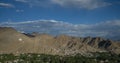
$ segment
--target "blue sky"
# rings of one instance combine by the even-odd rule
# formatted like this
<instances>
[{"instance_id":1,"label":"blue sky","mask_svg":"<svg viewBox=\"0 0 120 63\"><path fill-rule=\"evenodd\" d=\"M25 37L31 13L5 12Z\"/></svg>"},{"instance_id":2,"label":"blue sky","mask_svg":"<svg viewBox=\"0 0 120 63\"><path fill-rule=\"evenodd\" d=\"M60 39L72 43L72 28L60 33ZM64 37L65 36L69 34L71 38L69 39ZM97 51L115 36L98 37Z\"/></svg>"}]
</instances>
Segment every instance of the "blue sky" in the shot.
<instances>
[{"instance_id":1,"label":"blue sky","mask_svg":"<svg viewBox=\"0 0 120 63\"><path fill-rule=\"evenodd\" d=\"M107 38L111 38L115 39L120 40L119 36L120 34L120 0L0 0L0 26L8 26L13 27L21 31L34 32L40 32L40 33L44 32L52 34L52 33L59 34L65 34L77 36L98 36ZM38 30L39 29L41 30Z\"/></svg>"},{"instance_id":2,"label":"blue sky","mask_svg":"<svg viewBox=\"0 0 120 63\"><path fill-rule=\"evenodd\" d=\"M113 20L120 19L120 1L118 0L100 0L102 1L96 0L0 0L0 21L22 21L37 20L41 19L52 20L50 19L54 20L63 21L72 23L77 24L82 24L80 23L87 24L92 24L97 23L103 21Z\"/></svg>"}]
</instances>

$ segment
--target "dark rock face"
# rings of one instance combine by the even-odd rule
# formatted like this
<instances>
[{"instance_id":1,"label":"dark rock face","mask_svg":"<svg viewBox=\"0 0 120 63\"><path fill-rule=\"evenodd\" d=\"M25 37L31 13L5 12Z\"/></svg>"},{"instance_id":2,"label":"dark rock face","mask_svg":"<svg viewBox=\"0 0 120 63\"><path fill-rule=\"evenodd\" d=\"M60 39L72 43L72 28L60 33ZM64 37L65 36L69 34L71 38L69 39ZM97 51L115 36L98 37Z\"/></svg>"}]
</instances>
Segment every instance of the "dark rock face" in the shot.
<instances>
[{"instance_id":1,"label":"dark rock face","mask_svg":"<svg viewBox=\"0 0 120 63\"><path fill-rule=\"evenodd\" d=\"M109 52L118 53L116 54L120 53L120 44L119 42L115 42L111 40L106 40L100 37L93 37L95 38L89 37L83 38L70 36L64 35L60 35L55 37L47 34L42 34L34 33L30 34L22 33L17 32L15 29L8 27L0 27L0 53L42 53L49 54L64 55L68 55L80 53L81 54L86 54L92 52Z\"/></svg>"},{"instance_id":2,"label":"dark rock face","mask_svg":"<svg viewBox=\"0 0 120 63\"><path fill-rule=\"evenodd\" d=\"M112 45L112 42L108 40L105 41L104 39L103 41L101 41L98 45L99 48L105 48L106 49Z\"/></svg>"}]
</instances>

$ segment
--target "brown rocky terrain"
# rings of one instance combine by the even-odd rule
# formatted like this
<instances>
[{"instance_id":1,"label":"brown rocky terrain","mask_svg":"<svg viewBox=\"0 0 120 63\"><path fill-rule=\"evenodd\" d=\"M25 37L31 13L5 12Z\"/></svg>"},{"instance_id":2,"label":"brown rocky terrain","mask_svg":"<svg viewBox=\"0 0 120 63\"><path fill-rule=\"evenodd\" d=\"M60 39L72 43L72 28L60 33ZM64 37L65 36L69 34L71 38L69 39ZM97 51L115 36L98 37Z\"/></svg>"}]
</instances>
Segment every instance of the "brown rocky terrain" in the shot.
<instances>
[{"instance_id":1,"label":"brown rocky terrain","mask_svg":"<svg viewBox=\"0 0 120 63\"><path fill-rule=\"evenodd\" d=\"M93 52L110 52L119 54L120 52L120 42L113 41L108 39L104 39L100 37L93 37L95 38L89 37L84 38L78 37L76 37L64 35L54 36L56 37L46 34L37 34L39 33L25 34L21 33L10 27L0 27L0 53L13 53L17 54L22 53L41 53L48 54L65 55L76 54L78 53L83 54L87 54Z\"/></svg>"}]
</instances>

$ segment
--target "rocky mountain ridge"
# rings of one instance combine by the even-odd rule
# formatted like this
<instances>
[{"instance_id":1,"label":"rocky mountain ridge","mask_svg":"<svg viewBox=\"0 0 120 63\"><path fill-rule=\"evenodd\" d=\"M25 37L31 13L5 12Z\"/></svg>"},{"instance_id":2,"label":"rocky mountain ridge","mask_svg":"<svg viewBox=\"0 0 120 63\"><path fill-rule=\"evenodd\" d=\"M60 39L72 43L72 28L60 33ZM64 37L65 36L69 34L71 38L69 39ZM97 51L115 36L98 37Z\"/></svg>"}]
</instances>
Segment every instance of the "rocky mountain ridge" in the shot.
<instances>
[{"instance_id":1,"label":"rocky mountain ridge","mask_svg":"<svg viewBox=\"0 0 120 63\"><path fill-rule=\"evenodd\" d=\"M104 39L100 37L93 37L95 38L90 37L86 37L84 38L80 37L76 37L64 35L54 36L46 34L41 34L35 33L29 34L21 33L14 29L10 27L0 27L0 51L1 55L3 53L13 53L17 54L24 53L39 53L58 55L66 55L79 54L77 53L83 54L87 54L93 52L109 52L113 53L120 54L120 42L116 42L108 39Z\"/></svg>"}]
</instances>

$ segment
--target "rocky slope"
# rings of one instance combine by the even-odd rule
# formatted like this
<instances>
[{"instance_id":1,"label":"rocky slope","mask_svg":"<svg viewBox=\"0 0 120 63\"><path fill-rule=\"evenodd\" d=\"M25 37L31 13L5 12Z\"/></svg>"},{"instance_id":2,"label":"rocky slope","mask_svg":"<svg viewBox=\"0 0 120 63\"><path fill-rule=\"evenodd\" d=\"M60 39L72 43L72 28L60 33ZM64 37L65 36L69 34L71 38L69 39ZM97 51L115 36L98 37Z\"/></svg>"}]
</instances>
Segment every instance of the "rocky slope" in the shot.
<instances>
[{"instance_id":1,"label":"rocky slope","mask_svg":"<svg viewBox=\"0 0 120 63\"><path fill-rule=\"evenodd\" d=\"M37 34L39 33L25 34L21 33L10 27L0 27L0 53L13 53L17 54L22 53L42 53L49 54L64 55L68 55L80 53L81 54L87 54L91 52L110 52L119 54L120 52L120 42L116 42L111 40L106 39L108 40L98 37L93 37L95 38L89 37L84 38L78 37L76 37L64 35L60 35L55 37L47 34Z\"/></svg>"}]
</instances>

